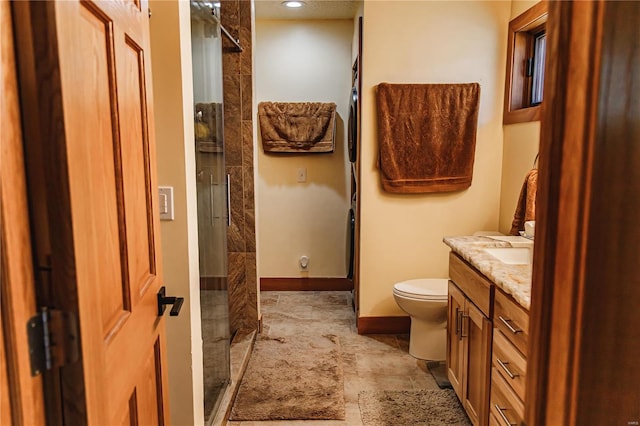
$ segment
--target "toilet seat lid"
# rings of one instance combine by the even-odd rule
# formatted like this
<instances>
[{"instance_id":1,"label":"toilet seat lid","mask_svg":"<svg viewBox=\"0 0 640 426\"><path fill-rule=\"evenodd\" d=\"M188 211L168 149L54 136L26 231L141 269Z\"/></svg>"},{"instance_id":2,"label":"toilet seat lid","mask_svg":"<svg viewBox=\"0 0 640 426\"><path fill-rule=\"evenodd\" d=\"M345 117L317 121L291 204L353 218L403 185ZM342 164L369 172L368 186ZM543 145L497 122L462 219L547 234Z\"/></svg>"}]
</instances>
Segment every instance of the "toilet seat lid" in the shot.
<instances>
[{"instance_id":1,"label":"toilet seat lid","mask_svg":"<svg viewBox=\"0 0 640 426\"><path fill-rule=\"evenodd\" d=\"M448 296L448 279L414 279L396 283L394 286L394 292L401 295L405 295L409 297L432 300L446 300Z\"/></svg>"}]
</instances>

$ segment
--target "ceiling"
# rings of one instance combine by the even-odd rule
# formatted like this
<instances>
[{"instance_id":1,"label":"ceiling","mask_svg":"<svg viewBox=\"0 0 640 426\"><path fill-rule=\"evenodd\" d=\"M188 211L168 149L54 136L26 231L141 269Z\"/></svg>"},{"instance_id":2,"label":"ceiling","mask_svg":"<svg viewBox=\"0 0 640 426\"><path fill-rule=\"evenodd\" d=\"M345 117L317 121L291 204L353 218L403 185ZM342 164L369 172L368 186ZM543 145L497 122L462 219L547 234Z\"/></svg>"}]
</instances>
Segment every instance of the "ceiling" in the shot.
<instances>
[{"instance_id":1,"label":"ceiling","mask_svg":"<svg viewBox=\"0 0 640 426\"><path fill-rule=\"evenodd\" d=\"M360 1L338 0L304 0L305 6L296 9L286 7L282 5L282 0L255 0L255 13L256 19L298 20L319 19L352 19L356 14Z\"/></svg>"}]
</instances>

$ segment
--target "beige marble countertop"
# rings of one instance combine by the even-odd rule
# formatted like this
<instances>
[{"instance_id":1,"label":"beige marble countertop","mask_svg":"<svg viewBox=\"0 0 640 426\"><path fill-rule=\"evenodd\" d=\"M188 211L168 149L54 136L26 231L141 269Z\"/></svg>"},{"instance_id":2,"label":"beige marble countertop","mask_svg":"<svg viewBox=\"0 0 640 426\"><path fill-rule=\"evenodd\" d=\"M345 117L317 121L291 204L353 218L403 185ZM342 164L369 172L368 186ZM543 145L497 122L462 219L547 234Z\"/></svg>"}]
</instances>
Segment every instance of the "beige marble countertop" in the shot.
<instances>
[{"instance_id":1,"label":"beige marble countertop","mask_svg":"<svg viewBox=\"0 0 640 426\"><path fill-rule=\"evenodd\" d=\"M530 306L532 265L514 265L504 264L482 249L492 247L512 247L511 243L494 238L482 236L461 236L459 237L446 237L442 240L456 253L471 264L506 293L510 294L522 307L528 310Z\"/></svg>"}]
</instances>

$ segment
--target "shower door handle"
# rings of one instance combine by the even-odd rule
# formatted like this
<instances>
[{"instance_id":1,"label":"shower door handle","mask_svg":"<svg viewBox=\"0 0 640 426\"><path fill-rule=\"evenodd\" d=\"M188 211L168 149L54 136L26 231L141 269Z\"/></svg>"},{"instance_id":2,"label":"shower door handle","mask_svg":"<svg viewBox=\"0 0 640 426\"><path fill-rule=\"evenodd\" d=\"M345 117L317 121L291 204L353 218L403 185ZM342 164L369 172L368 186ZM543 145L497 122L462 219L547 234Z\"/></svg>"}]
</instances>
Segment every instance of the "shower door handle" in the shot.
<instances>
[{"instance_id":1,"label":"shower door handle","mask_svg":"<svg viewBox=\"0 0 640 426\"><path fill-rule=\"evenodd\" d=\"M226 178L227 184L227 226L230 227L231 225L231 210L230 191L231 193L230 186L230 174L227 174Z\"/></svg>"}]
</instances>

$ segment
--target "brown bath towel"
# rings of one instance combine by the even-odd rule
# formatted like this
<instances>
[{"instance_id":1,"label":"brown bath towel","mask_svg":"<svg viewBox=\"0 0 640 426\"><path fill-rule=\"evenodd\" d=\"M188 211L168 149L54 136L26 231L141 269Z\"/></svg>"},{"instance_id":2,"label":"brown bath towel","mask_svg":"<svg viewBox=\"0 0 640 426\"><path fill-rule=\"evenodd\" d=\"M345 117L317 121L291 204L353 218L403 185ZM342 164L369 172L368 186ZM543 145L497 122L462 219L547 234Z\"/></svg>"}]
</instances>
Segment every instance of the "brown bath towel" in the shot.
<instances>
[{"instance_id":1,"label":"brown bath towel","mask_svg":"<svg viewBox=\"0 0 640 426\"><path fill-rule=\"evenodd\" d=\"M259 121L263 148L265 152L333 152L335 135L335 119L336 103L285 103L263 102L258 105Z\"/></svg>"},{"instance_id":2,"label":"brown bath towel","mask_svg":"<svg viewBox=\"0 0 640 426\"><path fill-rule=\"evenodd\" d=\"M422 193L455 191L467 188L471 185L475 152L475 144L480 91L478 83L458 84L394 84L382 83L377 86L377 103L379 154L379 164L383 189L388 192L401 193Z\"/></svg>"},{"instance_id":3,"label":"brown bath towel","mask_svg":"<svg viewBox=\"0 0 640 426\"><path fill-rule=\"evenodd\" d=\"M527 221L531 221L535 220L535 206L537 187L538 169L533 169L528 172L525 178L517 204L510 232L511 235L519 235L519 231L524 230L524 223Z\"/></svg>"}]
</instances>

